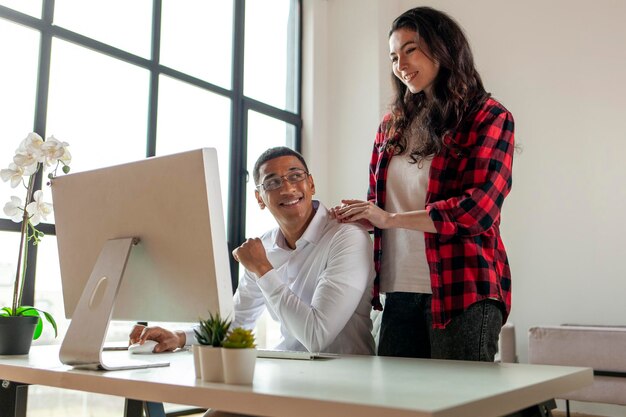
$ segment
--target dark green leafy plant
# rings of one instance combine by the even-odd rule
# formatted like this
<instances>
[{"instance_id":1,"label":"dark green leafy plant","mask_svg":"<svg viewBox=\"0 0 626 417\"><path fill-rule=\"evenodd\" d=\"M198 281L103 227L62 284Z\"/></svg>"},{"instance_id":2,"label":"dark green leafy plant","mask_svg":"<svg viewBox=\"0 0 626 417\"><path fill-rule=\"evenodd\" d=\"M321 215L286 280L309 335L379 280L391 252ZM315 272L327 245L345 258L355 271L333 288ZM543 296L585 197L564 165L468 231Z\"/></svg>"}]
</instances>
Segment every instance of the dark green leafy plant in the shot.
<instances>
[{"instance_id":1,"label":"dark green leafy plant","mask_svg":"<svg viewBox=\"0 0 626 417\"><path fill-rule=\"evenodd\" d=\"M194 329L194 331L197 341L202 345L217 347L221 347L224 339L232 322L226 318L224 320L219 313L214 314L209 313L209 319L199 319L199 325L198 329Z\"/></svg>"},{"instance_id":2,"label":"dark green leafy plant","mask_svg":"<svg viewBox=\"0 0 626 417\"><path fill-rule=\"evenodd\" d=\"M224 348L256 348L255 337L251 330L247 330L240 327L238 327L233 329L227 334L225 339L222 344Z\"/></svg>"}]
</instances>

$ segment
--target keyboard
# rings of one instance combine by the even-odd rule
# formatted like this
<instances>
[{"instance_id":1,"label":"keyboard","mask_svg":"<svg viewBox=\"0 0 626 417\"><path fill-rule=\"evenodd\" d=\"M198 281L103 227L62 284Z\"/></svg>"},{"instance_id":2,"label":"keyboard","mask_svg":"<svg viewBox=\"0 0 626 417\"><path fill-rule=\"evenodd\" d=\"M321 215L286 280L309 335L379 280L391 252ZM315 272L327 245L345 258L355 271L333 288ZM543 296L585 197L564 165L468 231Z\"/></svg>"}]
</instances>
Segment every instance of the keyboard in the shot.
<instances>
[{"instance_id":1,"label":"keyboard","mask_svg":"<svg viewBox=\"0 0 626 417\"><path fill-rule=\"evenodd\" d=\"M303 360L326 359L330 359L339 357L339 354L317 352L299 351L283 350L279 350L257 349L257 357L261 358L284 359Z\"/></svg>"}]
</instances>

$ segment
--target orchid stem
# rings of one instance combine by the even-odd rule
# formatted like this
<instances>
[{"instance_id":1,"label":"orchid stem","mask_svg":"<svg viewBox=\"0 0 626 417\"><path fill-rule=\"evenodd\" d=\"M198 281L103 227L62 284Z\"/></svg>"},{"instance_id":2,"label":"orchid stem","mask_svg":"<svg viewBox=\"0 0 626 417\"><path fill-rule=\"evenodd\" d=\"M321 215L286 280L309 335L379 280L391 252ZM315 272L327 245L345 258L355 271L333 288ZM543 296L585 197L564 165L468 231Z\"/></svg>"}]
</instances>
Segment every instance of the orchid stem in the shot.
<instances>
[{"instance_id":1,"label":"orchid stem","mask_svg":"<svg viewBox=\"0 0 626 417\"><path fill-rule=\"evenodd\" d=\"M22 223L21 230L20 244L19 248L17 266L16 277L14 285L12 308L12 314L17 316L17 310L21 303L24 284L26 273L28 250L28 239L27 234L29 222L29 218L26 207L32 199L34 186L34 182L36 173L39 169L39 167L31 177L30 177L27 190Z\"/></svg>"}]
</instances>

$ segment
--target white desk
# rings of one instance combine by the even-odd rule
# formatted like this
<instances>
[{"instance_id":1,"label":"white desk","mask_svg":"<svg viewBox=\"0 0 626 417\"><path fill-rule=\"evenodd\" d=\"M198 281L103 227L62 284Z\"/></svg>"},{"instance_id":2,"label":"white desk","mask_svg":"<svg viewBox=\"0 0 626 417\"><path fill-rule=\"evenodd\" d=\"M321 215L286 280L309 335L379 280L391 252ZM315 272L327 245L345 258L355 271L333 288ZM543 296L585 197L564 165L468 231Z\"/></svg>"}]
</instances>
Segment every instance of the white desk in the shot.
<instances>
[{"instance_id":1,"label":"white desk","mask_svg":"<svg viewBox=\"0 0 626 417\"><path fill-rule=\"evenodd\" d=\"M306 361L271 359L257 359L254 382L250 387L202 382L194 377L192 354L188 352L141 356L141 358L171 361L171 367L109 372L75 370L61 364L58 359L58 346L38 346L31 348L29 356L15 357L0 356L0 379L112 395L146 401L174 403L264 416L339 417L397 417L499 417L551 399L562 393L583 387L592 383L593 376L591 368L564 367L520 364L499 364L357 356L343 357L337 359ZM125 351L106 354L129 355Z\"/></svg>"}]
</instances>

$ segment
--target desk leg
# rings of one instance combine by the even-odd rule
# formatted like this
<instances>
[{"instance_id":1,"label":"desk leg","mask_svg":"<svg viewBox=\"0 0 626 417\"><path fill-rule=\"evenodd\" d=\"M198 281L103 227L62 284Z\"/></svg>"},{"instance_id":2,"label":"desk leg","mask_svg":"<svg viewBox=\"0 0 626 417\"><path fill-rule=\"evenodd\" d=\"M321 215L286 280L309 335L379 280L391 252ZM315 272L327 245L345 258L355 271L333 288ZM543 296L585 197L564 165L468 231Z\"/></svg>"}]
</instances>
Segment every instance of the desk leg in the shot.
<instances>
[{"instance_id":1,"label":"desk leg","mask_svg":"<svg viewBox=\"0 0 626 417\"><path fill-rule=\"evenodd\" d=\"M130 399L126 399L125 404L124 417L143 417L145 414L145 417L165 417L166 415L164 411L164 408L162 403L149 402L137 400Z\"/></svg>"},{"instance_id":2,"label":"desk leg","mask_svg":"<svg viewBox=\"0 0 626 417\"><path fill-rule=\"evenodd\" d=\"M164 408L162 403L149 402L144 402L145 412L145 416L148 417L165 417L166 415L164 411Z\"/></svg>"},{"instance_id":3,"label":"desk leg","mask_svg":"<svg viewBox=\"0 0 626 417\"><path fill-rule=\"evenodd\" d=\"M553 417L551 410L556 408L556 403L554 399L545 402L516 412L505 417Z\"/></svg>"},{"instance_id":4,"label":"desk leg","mask_svg":"<svg viewBox=\"0 0 626 417\"><path fill-rule=\"evenodd\" d=\"M124 417L143 417L143 402L138 400L126 399L125 402L124 413Z\"/></svg>"},{"instance_id":5,"label":"desk leg","mask_svg":"<svg viewBox=\"0 0 626 417\"><path fill-rule=\"evenodd\" d=\"M2 380L0 390L0 417L26 417L28 386L27 384L17 383L6 380Z\"/></svg>"}]
</instances>

